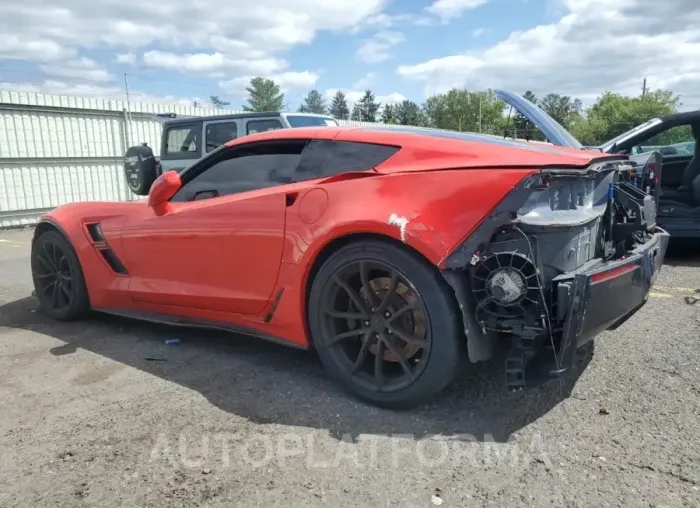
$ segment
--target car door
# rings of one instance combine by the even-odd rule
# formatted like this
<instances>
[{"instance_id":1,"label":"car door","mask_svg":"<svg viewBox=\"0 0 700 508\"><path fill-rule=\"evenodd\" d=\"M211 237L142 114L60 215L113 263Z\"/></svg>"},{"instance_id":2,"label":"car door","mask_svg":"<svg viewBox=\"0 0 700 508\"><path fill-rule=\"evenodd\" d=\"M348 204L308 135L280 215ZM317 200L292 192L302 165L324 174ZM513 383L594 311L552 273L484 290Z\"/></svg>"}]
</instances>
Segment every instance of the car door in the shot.
<instances>
[{"instance_id":1,"label":"car door","mask_svg":"<svg viewBox=\"0 0 700 508\"><path fill-rule=\"evenodd\" d=\"M260 313L271 298L278 276L283 250L286 205L285 184L291 180L306 142L302 141L275 141L254 143L220 148L182 174L183 185L171 200L171 212L160 216L149 208L130 220L123 229L122 240L131 277L129 293L134 302L158 307L160 311L176 313L176 308L189 308L248 315Z\"/></svg>"}]
</instances>

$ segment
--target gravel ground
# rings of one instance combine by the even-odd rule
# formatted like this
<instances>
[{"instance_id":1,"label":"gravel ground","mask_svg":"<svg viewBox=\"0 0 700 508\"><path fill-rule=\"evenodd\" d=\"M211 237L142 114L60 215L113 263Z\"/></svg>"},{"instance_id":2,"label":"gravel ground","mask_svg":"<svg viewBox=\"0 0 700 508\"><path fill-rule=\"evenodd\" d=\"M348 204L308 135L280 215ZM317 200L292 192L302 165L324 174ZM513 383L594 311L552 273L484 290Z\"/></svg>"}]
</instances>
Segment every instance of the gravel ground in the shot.
<instances>
[{"instance_id":1,"label":"gravel ground","mask_svg":"<svg viewBox=\"0 0 700 508\"><path fill-rule=\"evenodd\" d=\"M668 260L648 305L617 331L604 333L579 358L579 369L572 378L517 395L503 392L502 361L474 369L432 405L408 412L384 411L352 401L327 380L313 355L244 337L151 325L98 315L81 323L57 324L42 316L32 298L28 258L31 230L0 232L0 506L132 507L143 506L326 506L338 508L364 506L698 506L700 502L700 300L700 262L688 257ZM164 338L181 338L181 345L164 345Z\"/></svg>"}]
</instances>

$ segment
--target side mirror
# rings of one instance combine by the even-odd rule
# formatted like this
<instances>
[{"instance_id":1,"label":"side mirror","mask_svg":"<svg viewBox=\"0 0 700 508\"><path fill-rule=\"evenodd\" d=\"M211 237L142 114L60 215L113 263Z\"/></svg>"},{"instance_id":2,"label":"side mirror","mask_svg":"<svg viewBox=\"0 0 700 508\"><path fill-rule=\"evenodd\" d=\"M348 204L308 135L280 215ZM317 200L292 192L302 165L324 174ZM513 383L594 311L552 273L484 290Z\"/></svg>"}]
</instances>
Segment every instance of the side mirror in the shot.
<instances>
[{"instance_id":1,"label":"side mirror","mask_svg":"<svg viewBox=\"0 0 700 508\"><path fill-rule=\"evenodd\" d=\"M148 198L148 206L154 208L156 212L160 215L167 212L169 207L169 201L182 186L181 180L177 171L168 171L157 178L154 182L150 190Z\"/></svg>"}]
</instances>

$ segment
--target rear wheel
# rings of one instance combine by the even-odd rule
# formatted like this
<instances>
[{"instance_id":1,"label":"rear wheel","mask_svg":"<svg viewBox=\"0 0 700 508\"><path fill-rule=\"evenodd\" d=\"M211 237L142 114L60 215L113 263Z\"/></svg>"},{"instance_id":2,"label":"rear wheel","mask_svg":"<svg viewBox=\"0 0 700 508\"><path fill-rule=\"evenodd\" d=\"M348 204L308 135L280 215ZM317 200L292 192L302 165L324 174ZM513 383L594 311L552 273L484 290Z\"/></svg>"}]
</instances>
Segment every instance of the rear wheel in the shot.
<instances>
[{"instance_id":1,"label":"rear wheel","mask_svg":"<svg viewBox=\"0 0 700 508\"><path fill-rule=\"evenodd\" d=\"M405 407L417 405L433 397L455 379L465 351L465 340L461 331L456 304L450 289L435 268L417 255L403 248L384 241L361 241L341 248L324 263L314 279L309 300L309 323L313 341L324 367L339 380L344 387L364 400L386 407Z\"/></svg>"},{"instance_id":2,"label":"rear wheel","mask_svg":"<svg viewBox=\"0 0 700 508\"><path fill-rule=\"evenodd\" d=\"M75 251L67 240L57 231L49 230L41 234L34 242L32 246L31 259L32 275L36 294L43 312L56 320L70 320L79 318L89 310L89 299L81 267Z\"/></svg>"}]
</instances>

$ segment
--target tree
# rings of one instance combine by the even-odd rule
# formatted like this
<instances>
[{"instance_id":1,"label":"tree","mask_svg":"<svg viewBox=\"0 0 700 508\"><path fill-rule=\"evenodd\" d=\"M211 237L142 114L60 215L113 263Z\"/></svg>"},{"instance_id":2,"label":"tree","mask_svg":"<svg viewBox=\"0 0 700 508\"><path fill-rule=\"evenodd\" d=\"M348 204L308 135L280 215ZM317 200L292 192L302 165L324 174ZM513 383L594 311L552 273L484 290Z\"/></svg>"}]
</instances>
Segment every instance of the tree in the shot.
<instances>
[{"instance_id":1,"label":"tree","mask_svg":"<svg viewBox=\"0 0 700 508\"><path fill-rule=\"evenodd\" d=\"M210 101L214 108L218 109L222 109L226 106L230 105L230 102L222 100L219 96L211 95L210 96Z\"/></svg>"},{"instance_id":2,"label":"tree","mask_svg":"<svg viewBox=\"0 0 700 508\"><path fill-rule=\"evenodd\" d=\"M395 123L403 125L420 126L425 124L424 116L422 111L418 104L409 100L405 100L393 106L393 116Z\"/></svg>"},{"instance_id":3,"label":"tree","mask_svg":"<svg viewBox=\"0 0 700 508\"><path fill-rule=\"evenodd\" d=\"M503 130L506 124L504 113L505 105L503 101L497 100L495 96L491 91L483 92L473 92L466 90L452 89L445 93L429 97L424 106L426 121L432 127L451 130L503 134Z\"/></svg>"},{"instance_id":4,"label":"tree","mask_svg":"<svg viewBox=\"0 0 700 508\"><path fill-rule=\"evenodd\" d=\"M325 100L321 94L321 93L316 90L311 90L306 97L303 102L298 111L304 113L326 114L326 105Z\"/></svg>"},{"instance_id":5,"label":"tree","mask_svg":"<svg viewBox=\"0 0 700 508\"><path fill-rule=\"evenodd\" d=\"M573 100L568 96L551 93L543 98L540 102L540 108L565 128L569 128L574 116L580 115L581 105L581 101L577 99Z\"/></svg>"},{"instance_id":6,"label":"tree","mask_svg":"<svg viewBox=\"0 0 700 508\"><path fill-rule=\"evenodd\" d=\"M340 120L348 120L350 113L345 95L342 91L337 91L334 96L331 103L329 110L329 114L333 117Z\"/></svg>"},{"instance_id":7,"label":"tree","mask_svg":"<svg viewBox=\"0 0 700 508\"><path fill-rule=\"evenodd\" d=\"M243 110L249 112L266 112L279 111L283 108L284 102L284 95L281 91L279 86L272 80L260 77L251 78L250 85L245 89L249 93L248 104L243 106Z\"/></svg>"},{"instance_id":8,"label":"tree","mask_svg":"<svg viewBox=\"0 0 700 508\"><path fill-rule=\"evenodd\" d=\"M362 121L376 122L377 117L381 104L375 102L375 95L368 89L367 89L364 96L358 101L355 106L358 107L360 112Z\"/></svg>"},{"instance_id":9,"label":"tree","mask_svg":"<svg viewBox=\"0 0 700 508\"><path fill-rule=\"evenodd\" d=\"M350 120L357 121L362 121L363 119L363 113L361 107L358 103L354 103L352 111L350 115Z\"/></svg>"},{"instance_id":10,"label":"tree","mask_svg":"<svg viewBox=\"0 0 700 508\"><path fill-rule=\"evenodd\" d=\"M517 112L512 120L512 131L509 126L507 135L521 139L536 140L544 140L544 137L536 126L523 115L521 113ZM539 101L536 95L531 91L526 91L523 96L526 99L536 105L538 105Z\"/></svg>"},{"instance_id":11,"label":"tree","mask_svg":"<svg viewBox=\"0 0 700 508\"><path fill-rule=\"evenodd\" d=\"M389 124L395 124L394 115L394 111L392 105L388 104L382 109L381 119L382 123Z\"/></svg>"},{"instance_id":12,"label":"tree","mask_svg":"<svg viewBox=\"0 0 700 508\"><path fill-rule=\"evenodd\" d=\"M594 104L585 112L585 118L572 124L572 134L585 145L598 145L652 118L677 112L680 103L679 96L670 91L660 90L651 92L647 92L644 97L630 97L611 92L606 92L598 98Z\"/></svg>"}]
</instances>

